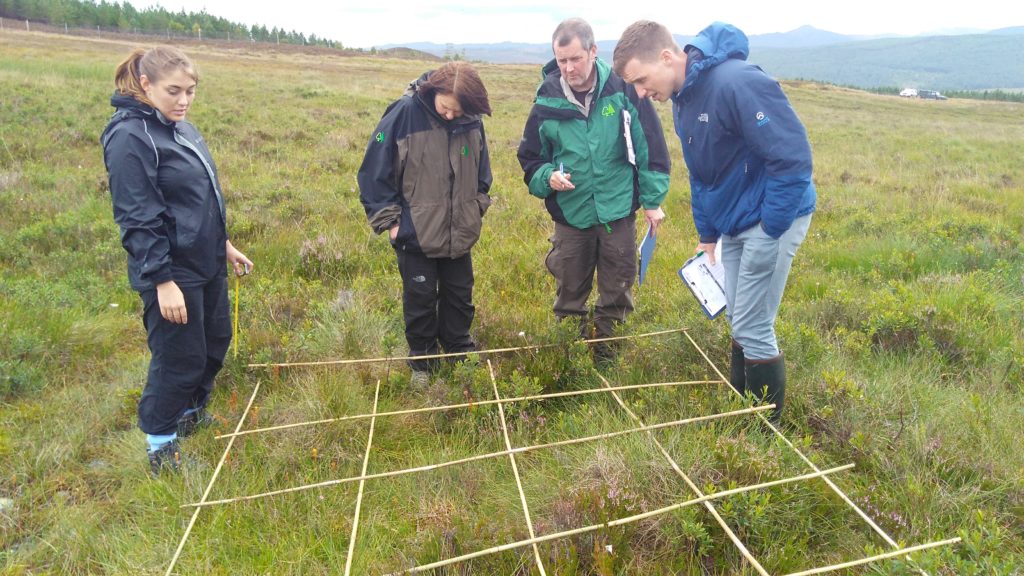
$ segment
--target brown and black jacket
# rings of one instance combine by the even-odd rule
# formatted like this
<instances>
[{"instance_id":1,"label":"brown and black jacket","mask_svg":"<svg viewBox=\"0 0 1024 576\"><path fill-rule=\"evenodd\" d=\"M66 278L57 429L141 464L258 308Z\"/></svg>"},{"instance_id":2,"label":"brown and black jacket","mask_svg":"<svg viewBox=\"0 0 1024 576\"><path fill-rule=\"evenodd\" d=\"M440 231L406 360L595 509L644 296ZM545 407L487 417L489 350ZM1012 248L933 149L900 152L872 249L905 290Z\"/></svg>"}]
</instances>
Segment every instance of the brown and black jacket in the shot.
<instances>
[{"instance_id":1,"label":"brown and black jacket","mask_svg":"<svg viewBox=\"0 0 1024 576\"><path fill-rule=\"evenodd\" d=\"M479 238L483 216L490 204L488 193L492 180L488 150L482 121L479 116L466 115L449 121L437 114L432 94L425 95L419 89L429 72L410 84L404 95L388 107L370 139L358 176L360 198L373 231L381 234L399 223L399 232L394 244L400 250L420 252L431 258L455 258L467 254Z\"/></svg>"}]
</instances>

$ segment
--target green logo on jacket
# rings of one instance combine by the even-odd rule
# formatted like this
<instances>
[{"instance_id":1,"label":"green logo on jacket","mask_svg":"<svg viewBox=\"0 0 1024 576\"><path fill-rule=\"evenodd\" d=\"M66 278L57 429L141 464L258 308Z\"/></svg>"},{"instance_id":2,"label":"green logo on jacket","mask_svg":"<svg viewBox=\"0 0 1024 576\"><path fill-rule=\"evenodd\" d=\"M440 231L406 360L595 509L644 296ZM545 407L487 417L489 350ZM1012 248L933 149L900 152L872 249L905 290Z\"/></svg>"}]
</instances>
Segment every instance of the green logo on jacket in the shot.
<instances>
[{"instance_id":1,"label":"green logo on jacket","mask_svg":"<svg viewBox=\"0 0 1024 576\"><path fill-rule=\"evenodd\" d=\"M378 143L383 143L385 140L385 134L381 131L376 134L375 139Z\"/></svg>"},{"instance_id":2,"label":"green logo on jacket","mask_svg":"<svg viewBox=\"0 0 1024 576\"><path fill-rule=\"evenodd\" d=\"M602 110L602 116L609 117L615 115L615 110L612 104L608 103Z\"/></svg>"},{"instance_id":3,"label":"green logo on jacket","mask_svg":"<svg viewBox=\"0 0 1024 576\"><path fill-rule=\"evenodd\" d=\"M467 145L463 145L461 149L461 155L466 158L469 154L469 149Z\"/></svg>"}]
</instances>

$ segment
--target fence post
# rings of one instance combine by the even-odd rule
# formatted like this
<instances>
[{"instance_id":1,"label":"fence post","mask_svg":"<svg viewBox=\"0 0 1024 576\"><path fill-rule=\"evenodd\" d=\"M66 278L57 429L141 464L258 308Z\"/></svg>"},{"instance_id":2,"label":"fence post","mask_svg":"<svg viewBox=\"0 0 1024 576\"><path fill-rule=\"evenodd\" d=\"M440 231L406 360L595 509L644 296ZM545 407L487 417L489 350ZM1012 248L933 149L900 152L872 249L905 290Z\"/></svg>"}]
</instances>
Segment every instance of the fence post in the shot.
<instances>
[{"instance_id":1,"label":"fence post","mask_svg":"<svg viewBox=\"0 0 1024 576\"><path fill-rule=\"evenodd\" d=\"M29 21L27 18L25 21L26 31L30 31L30 28Z\"/></svg>"},{"instance_id":2,"label":"fence post","mask_svg":"<svg viewBox=\"0 0 1024 576\"><path fill-rule=\"evenodd\" d=\"M68 29L68 25L65 21L65 34L67 34L69 33Z\"/></svg>"},{"instance_id":3,"label":"fence post","mask_svg":"<svg viewBox=\"0 0 1024 576\"><path fill-rule=\"evenodd\" d=\"M3 23L3 19L4 18L0 17L0 31L2 31L4 30Z\"/></svg>"}]
</instances>

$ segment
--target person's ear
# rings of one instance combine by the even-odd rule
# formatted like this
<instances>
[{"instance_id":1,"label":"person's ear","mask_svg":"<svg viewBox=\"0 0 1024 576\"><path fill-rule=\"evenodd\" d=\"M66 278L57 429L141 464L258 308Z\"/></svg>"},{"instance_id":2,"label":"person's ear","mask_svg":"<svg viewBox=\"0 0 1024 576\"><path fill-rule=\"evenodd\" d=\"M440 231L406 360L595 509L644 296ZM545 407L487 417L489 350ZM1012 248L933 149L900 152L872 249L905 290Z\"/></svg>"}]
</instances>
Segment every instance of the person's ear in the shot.
<instances>
[{"instance_id":1,"label":"person's ear","mask_svg":"<svg viewBox=\"0 0 1024 576\"><path fill-rule=\"evenodd\" d=\"M143 74L140 77L140 84L144 92L148 92L151 87L151 83L147 75Z\"/></svg>"},{"instance_id":2,"label":"person's ear","mask_svg":"<svg viewBox=\"0 0 1024 576\"><path fill-rule=\"evenodd\" d=\"M671 50L666 48L662 50L659 54L659 61L663 64L667 66L671 66L673 61L673 57L674 55Z\"/></svg>"}]
</instances>

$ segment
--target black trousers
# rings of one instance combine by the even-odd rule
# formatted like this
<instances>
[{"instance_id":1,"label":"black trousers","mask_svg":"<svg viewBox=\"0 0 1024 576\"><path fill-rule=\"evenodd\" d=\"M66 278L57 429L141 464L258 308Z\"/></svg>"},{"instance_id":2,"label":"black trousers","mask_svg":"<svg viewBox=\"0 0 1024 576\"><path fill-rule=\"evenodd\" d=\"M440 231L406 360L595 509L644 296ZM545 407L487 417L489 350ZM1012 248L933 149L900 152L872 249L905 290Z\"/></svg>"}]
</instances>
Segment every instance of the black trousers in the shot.
<instances>
[{"instance_id":1,"label":"black trousers","mask_svg":"<svg viewBox=\"0 0 1024 576\"><path fill-rule=\"evenodd\" d=\"M439 353L438 344L447 353L470 351L476 349L469 333L475 311L472 299L474 279L470 253L457 258L430 258L418 252L407 252L395 247L398 265L403 282L403 306L406 338L411 356L431 355ZM413 370L433 371L439 363L435 360L413 360L408 363Z\"/></svg>"},{"instance_id":2,"label":"black trousers","mask_svg":"<svg viewBox=\"0 0 1024 576\"><path fill-rule=\"evenodd\" d=\"M181 288L184 295L188 318L187 324L174 324L164 319L161 314L155 289L140 293L144 306L144 320L151 357L147 382L138 406L139 427L147 434L162 435L170 434L176 430L178 418L188 409L205 405L213 388L215 376L221 369L232 335L227 278L222 276L204 286Z\"/></svg>"}]
</instances>

